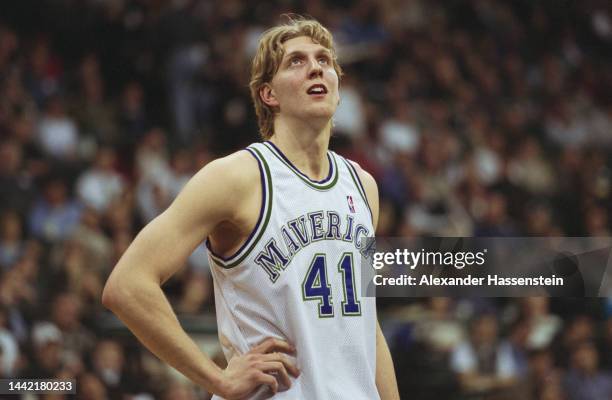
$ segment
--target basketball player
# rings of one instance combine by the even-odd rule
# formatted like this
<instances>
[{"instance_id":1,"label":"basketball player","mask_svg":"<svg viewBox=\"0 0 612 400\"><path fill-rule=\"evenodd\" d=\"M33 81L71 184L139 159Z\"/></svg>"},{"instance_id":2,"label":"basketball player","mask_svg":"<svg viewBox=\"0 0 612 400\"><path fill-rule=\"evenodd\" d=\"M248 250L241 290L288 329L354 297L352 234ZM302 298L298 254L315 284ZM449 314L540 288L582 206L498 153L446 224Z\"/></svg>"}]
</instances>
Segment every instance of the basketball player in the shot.
<instances>
[{"instance_id":1,"label":"basketball player","mask_svg":"<svg viewBox=\"0 0 612 400\"><path fill-rule=\"evenodd\" d=\"M224 399L257 398L339 400L399 399L391 356L376 319L375 300L361 294L360 252L364 252L365 237L373 236L378 216L378 193L374 179L355 164L328 150L333 116L339 101L339 78L341 74L329 31L314 20L293 19L264 33L253 62L250 86L263 142L208 164L192 178L170 207L140 232L111 273L103 294L103 303L117 314L147 348L195 382ZM206 239L214 281L219 338L229 364L224 371L215 365L184 332L160 288L185 262L196 246Z\"/></svg>"}]
</instances>

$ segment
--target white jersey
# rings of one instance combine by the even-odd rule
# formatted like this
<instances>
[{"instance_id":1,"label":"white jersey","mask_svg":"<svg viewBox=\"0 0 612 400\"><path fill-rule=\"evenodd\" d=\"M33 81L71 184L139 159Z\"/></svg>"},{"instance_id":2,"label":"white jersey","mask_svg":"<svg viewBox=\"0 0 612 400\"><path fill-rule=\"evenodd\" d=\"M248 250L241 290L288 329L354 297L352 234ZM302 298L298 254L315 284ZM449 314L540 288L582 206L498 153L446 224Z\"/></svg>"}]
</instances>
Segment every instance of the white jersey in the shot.
<instances>
[{"instance_id":1,"label":"white jersey","mask_svg":"<svg viewBox=\"0 0 612 400\"><path fill-rule=\"evenodd\" d=\"M357 400L377 400L379 396L375 385L376 363L376 317L375 298L363 297L361 285L361 254L366 248L365 238L374 236L371 213L364 189L354 167L347 160L333 152L328 151L329 175L323 180L315 182L302 173L270 142L252 144L246 149L258 160L263 191L261 209L256 227L245 243L233 256L224 258L216 255L207 241L214 280L217 321L220 341L227 359L246 352L270 336L284 340L295 346L300 377L292 379L291 389L275 394L274 399ZM266 398L264 390L260 390L252 399Z\"/></svg>"}]
</instances>

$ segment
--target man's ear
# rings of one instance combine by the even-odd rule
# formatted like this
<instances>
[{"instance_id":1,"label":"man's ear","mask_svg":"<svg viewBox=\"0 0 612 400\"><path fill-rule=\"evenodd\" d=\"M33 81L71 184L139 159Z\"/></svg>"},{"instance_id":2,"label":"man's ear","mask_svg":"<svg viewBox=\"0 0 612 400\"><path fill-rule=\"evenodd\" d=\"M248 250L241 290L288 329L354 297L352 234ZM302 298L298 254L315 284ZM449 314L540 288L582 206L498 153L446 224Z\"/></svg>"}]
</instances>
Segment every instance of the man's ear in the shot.
<instances>
[{"instance_id":1,"label":"man's ear","mask_svg":"<svg viewBox=\"0 0 612 400\"><path fill-rule=\"evenodd\" d=\"M270 85L271 84L265 83L267 84L263 84L259 90L259 93L260 97L265 104L271 107L277 107L279 106L279 102L276 98L274 91Z\"/></svg>"}]
</instances>

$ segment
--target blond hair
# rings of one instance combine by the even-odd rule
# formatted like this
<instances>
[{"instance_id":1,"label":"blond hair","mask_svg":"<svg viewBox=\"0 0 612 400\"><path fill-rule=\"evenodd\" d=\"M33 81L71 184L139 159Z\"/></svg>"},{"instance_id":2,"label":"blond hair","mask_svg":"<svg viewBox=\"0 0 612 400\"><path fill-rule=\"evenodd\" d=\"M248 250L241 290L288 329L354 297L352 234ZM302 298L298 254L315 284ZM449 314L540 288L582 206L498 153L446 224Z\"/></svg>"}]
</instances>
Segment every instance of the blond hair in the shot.
<instances>
[{"instance_id":1,"label":"blond hair","mask_svg":"<svg viewBox=\"0 0 612 400\"><path fill-rule=\"evenodd\" d=\"M269 139L274 133L274 119L275 109L264 103L259 94L261 88L265 83L270 83L278 70L284 55L283 43L291 39L304 36L310 37L312 41L325 47L331 52L333 67L340 78L342 74L342 70L337 61L332 35L328 29L315 20L296 15L285 15L287 22L267 30L260 37L258 49L253 59L251 71L250 90L258 121L260 134L263 139Z\"/></svg>"}]
</instances>

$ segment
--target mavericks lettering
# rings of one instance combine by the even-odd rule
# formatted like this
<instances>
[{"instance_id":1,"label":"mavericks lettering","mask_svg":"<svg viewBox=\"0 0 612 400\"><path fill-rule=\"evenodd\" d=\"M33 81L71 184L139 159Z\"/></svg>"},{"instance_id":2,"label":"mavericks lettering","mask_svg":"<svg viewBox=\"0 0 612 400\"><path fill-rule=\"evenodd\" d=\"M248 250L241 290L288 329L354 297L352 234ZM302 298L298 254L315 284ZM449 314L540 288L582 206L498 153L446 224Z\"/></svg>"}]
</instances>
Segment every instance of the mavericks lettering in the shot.
<instances>
[{"instance_id":1,"label":"mavericks lettering","mask_svg":"<svg viewBox=\"0 0 612 400\"><path fill-rule=\"evenodd\" d=\"M343 220L337 212L331 211L315 211L286 222L277 233L265 244L263 249L255 257L255 262L265 271L272 282L276 282L282 271L286 269L295 255L313 242L325 240L340 240L353 243L356 249L365 257L369 257L374 251L374 241L365 240L370 233L369 229L363 225L355 222L353 216L347 214Z\"/></svg>"}]
</instances>

